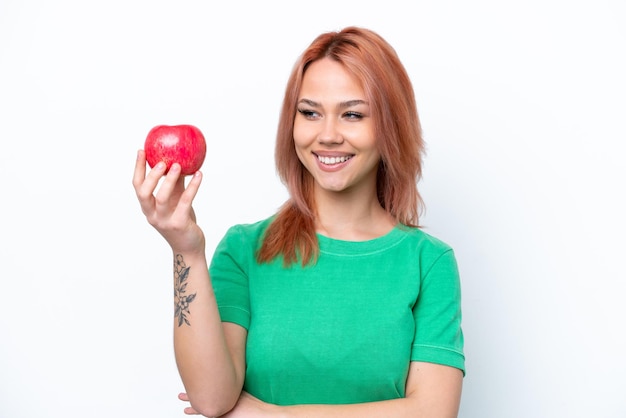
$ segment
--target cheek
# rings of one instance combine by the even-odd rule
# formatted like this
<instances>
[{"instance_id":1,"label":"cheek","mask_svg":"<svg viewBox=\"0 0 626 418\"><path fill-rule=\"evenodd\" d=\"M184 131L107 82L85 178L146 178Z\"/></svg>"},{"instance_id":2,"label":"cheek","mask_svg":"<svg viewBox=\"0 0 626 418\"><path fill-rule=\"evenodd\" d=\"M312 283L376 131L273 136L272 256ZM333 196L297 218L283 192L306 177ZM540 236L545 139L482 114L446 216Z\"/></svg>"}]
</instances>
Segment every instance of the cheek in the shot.
<instances>
[{"instance_id":1,"label":"cheek","mask_svg":"<svg viewBox=\"0 0 626 418\"><path fill-rule=\"evenodd\" d=\"M294 144L297 150L300 147L304 146L306 143L304 131L302 128L302 125L296 122L295 124L294 122L293 136Z\"/></svg>"},{"instance_id":2,"label":"cheek","mask_svg":"<svg viewBox=\"0 0 626 418\"><path fill-rule=\"evenodd\" d=\"M303 157L304 150L302 150L302 148L296 145L295 149L297 157L302 164L305 165L306 162L304 158Z\"/></svg>"},{"instance_id":3,"label":"cheek","mask_svg":"<svg viewBox=\"0 0 626 418\"><path fill-rule=\"evenodd\" d=\"M309 122L300 120L297 118L293 126L293 137L296 148L301 147L303 148L311 146L316 140L318 134L316 130L316 125Z\"/></svg>"},{"instance_id":4,"label":"cheek","mask_svg":"<svg viewBox=\"0 0 626 418\"><path fill-rule=\"evenodd\" d=\"M303 155L306 153L306 141L303 141L303 138L301 134L295 126L294 127L293 138L294 148L297 156L301 163L304 163Z\"/></svg>"}]
</instances>

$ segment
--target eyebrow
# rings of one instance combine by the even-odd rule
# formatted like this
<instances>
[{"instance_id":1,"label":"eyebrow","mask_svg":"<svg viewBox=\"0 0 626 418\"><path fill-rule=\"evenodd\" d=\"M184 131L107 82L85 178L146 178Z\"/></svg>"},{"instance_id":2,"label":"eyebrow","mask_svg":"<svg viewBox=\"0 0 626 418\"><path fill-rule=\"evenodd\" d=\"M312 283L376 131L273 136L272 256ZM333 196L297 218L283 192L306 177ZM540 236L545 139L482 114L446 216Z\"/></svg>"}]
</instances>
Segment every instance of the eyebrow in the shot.
<instances>
[{"instance_id":1,"label":"eyebrow","mask_svg":"<svg viewBox=\"0 0 626 418\"><path fill-rule=\"evenodd\" d=\"M368 105L366 104L368 104L365 100L357 99L352 99L354 100L350 100L339 103L339 107L342 108L347 108L362 104ZM320 107L320 104L314 101L309 99L303 98L297 103L303 103L308 105L312 107Z\"/></svg>"}]
</instances>

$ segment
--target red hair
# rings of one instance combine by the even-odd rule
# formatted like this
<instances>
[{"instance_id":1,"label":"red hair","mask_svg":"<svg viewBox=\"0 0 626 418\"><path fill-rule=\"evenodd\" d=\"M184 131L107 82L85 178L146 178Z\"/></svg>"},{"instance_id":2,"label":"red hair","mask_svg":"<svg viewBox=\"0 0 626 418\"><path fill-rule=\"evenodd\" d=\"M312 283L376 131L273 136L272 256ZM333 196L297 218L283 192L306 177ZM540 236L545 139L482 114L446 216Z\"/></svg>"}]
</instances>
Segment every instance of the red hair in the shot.
<instances>
[{"instance_id":1,"label":"red hair","mask_svg":"<svg viewBox=\"0 0 626 418\"><path fill-rule=\"evenodd\" d=\"M356 27L348 27L340 31L323 33L316 38L297 60L288 81L279 120L275 152L277 172L288 190L290 197L280 209L266 231L256 259L260 262L267 262L282 255L284 264L288 265L300 259L304 266L318 256L318 245L315 224L315 204L313 198L313 178L301 163L296 153L293 138L293 130L297 104L304 74L311 63L322 58L330 58L341 64L361 83L370 106L381 159L377 176L377 194L381 206L399 222L408 226L418 227L420 214L423 204L417 185L422 173L422 158L424 146L413 87L406 71L393 48L379 35L369 30Z\"/></svg>"}]
</instances>

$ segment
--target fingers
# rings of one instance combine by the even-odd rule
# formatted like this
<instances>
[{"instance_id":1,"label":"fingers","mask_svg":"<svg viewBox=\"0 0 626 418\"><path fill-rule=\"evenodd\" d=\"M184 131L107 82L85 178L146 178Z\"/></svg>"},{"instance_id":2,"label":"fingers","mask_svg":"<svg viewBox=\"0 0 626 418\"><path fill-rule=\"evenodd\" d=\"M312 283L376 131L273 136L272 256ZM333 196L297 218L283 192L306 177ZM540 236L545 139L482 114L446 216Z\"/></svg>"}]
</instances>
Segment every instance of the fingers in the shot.
<instances>
[{"instance_id":1,"label":"fingers","mask_svg":"<svg viewBox=\"0 0 626 418\"><path fill-rule=\"evenodd\" d=\"M152 194L161 177L163 176L166 167L163 162L158 163L150 172L146 177L146 159L144 150L138 150L137 155L135 169L132 183L138 195ZM139 197L145 197L144 195Z\"/></svg>"},{"instance_id":2,"label":"fingers","mask_svg":"<svg viewBox=\"0 0 626 418\"><path fill-rule=\"evenodd\" d=\"M178 200L171 197L178 198L184 188L184 178L180 176L181 170L179 163L174 163L170 167L158 192L155 196L157 205L163 205L172 200ZM163 175L159 169L160 176L156 179L157 183ZM160 162L148 176L149 177L161 163Z\"/></svg>"},{"instance_id":3,"label":"fingers","mask_svg":"<svg viewBox=\"0 0 626 418\"><path fill-rule=\"evenodd\" d=\"M198 191L202 180L202 175L200 171L197 171L191 178L186 188L184 184L184 178L179 177L174 186L173 195L172 199L177 202L176 207L172 209L171 218L173 220L177 220L181 221L190 219L194 223L196 223L195 213L192 207L193 202Z\"/></svg>"},{"instance_id":4,"label":"fingers","mask_svg":"<svg viewBox=\"0 0 626 418\"><path fill-rule=\"evenodd\" d=\"M137 188L141 186L145 178L146 166L145 150L138 150L136 160L136 164L135 166L133 179L132 183L135 189L139 189Z\"/></svg>"},{"instance_id":5,"label":"fingers","mask_svg":"<svg viewBox=\"0 0 626 418\"><path fill-rule=\"evenodd\" d=\"M132 183L144 214L148 215L151 206L153 206L153 198L152 193L155 186L151 188L145 184L146 170L146 162L145 151L140 149L137 153L136 161Z\"/></svg>"},{"instance_id":6,"label":"fingers","mask_svg":"<svg viewBox=\"0 0 626 418\"><path fill-rule=\"evenodd\" d=\"M199 411L198 413L193 407L189 406L184 408L184 413L188 415L199 415ZM178 399L182 401L189 402L189 399L186 393L181 393L178 395Z\"/></svg>"},{"instance_id":7,"label":"fingers","mask_svg":"<svg viewBox=\"0 0 626 418\"><path fill-rule=\"evenodd\" d=\"M187 415L200 415L200 413L195 410L195 409L191 407L187 407L182 411Z\"/></svg>"},{"instance_id":8,"label":"fingers","mask_svg":"<svg viewBox=\"0 0 626 418\"><path fill-rule=\"evenodd\" d=\"M171 214L175 217L184 217L192 211L192 203L198 191L201 179L201 175L199 172L194 175L185 189L185 177L181 175L181 166L175 162L170 168L155 198L157 215Z\"/></svg>"},{"instance_id":9,"label":"fingers","mask_svg":"<svg viewBox=\"0 0 626 418\"><path fill-rule=\"evenodd\" d=\"M163 162L157 163L149 173L146 168L145 150L138 150L133 179L133 183L141 208L149 223L163 234L169 229L186 229L191 223L195 223L195 214L192 207L193 201L198 192L203 175L199 171L193 175L185 188L186 177L181 175L181 165L175 162L168 170Z\"/></svg>"},{"instance_id":10,"label":"fingers","mask_svg":"<svg viewBox=\"0 0 626 418\"><path fill-rule=\"evenodd\" d=\"M139 150L133 180L134 188L143 212L146 216L150 216L154 212L155 200L154 193L160 179L164 174L166 168L164 163L158 163L146 176L145 159L145 154Z\"/></svg>"},{"instance_id":11,"label":"fingers","mask_svg":"<svg viewBox=\"0 0 626 418\"><path fill-rule=\"evenodd\" d=\"M181 210L190 210L194 199L197 194L202 180L202 172L198 171L194 173L186 188L180 197L180 202L179 206Z\"/></svg>"},{"instance_id":12,"label":"fingers","mask_svg":"<svg viewBox=\"0 0 626 418\"><path fill-rule=\"evenodd\" d=\"M151 172L146 177L146 159L144 150L138 150L132 183L139 198L144 197L146 194L151 195L164 171L165 165L162 163L157 164Z\"/></svg>"}]
</instances>

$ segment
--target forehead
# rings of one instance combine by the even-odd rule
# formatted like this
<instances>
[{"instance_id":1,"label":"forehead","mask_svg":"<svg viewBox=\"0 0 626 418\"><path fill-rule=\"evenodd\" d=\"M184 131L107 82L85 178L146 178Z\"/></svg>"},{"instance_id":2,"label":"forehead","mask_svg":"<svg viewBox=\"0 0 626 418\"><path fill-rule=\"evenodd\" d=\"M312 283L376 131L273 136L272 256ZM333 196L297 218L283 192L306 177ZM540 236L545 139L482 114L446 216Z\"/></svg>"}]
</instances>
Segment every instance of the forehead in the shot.
<instances>
[{"instance_id":1,"label":"forehead","mask_svg":"<svg viewBox=\"0 0 626 418\"><path fill-rule=\"evenodd\" d=\"M365 99L364 91L359 80L340 63L330 58L324 58L310 63L304 74L300 93L300 97L312 98L312 99L324 97L328 99L335 98L342 101L349 99Z\"/></svg>"}]
</instances>

